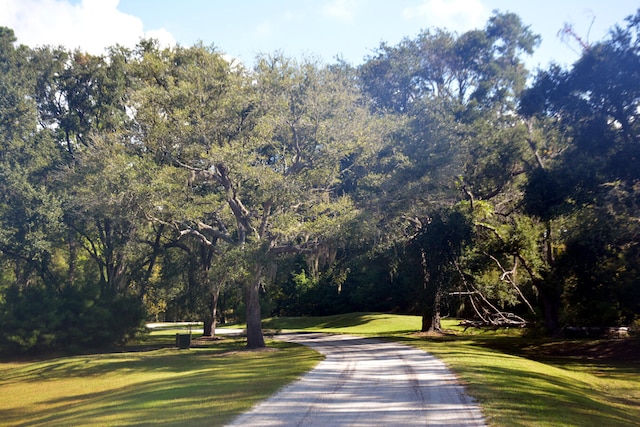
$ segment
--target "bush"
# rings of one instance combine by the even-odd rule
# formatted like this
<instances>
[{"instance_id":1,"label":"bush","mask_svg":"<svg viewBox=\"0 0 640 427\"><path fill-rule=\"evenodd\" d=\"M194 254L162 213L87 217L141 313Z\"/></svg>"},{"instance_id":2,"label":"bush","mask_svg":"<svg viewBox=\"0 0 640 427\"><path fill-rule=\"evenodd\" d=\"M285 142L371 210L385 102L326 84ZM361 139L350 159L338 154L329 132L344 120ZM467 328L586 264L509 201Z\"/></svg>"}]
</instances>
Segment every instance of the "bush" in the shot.
<instances>
[{"instance_id":1,"label":"bush","mask_svg":"<svg viewBox=\"0 0 640 427\"><path fill-rule=\"evenodd\" d=\"M142 328L145 317L145 312L141 301L133 296L121 295L113 297L100 294L96 285L81 287L66 287L59 291L42 286L17 287L12 286L5 290L4 300L0 307L0 321L2 325L0 352L7 354L26 353L33 354L53 351L78 352L87 349L97 349L124 342Z\"/></svg>"}]
</instances>

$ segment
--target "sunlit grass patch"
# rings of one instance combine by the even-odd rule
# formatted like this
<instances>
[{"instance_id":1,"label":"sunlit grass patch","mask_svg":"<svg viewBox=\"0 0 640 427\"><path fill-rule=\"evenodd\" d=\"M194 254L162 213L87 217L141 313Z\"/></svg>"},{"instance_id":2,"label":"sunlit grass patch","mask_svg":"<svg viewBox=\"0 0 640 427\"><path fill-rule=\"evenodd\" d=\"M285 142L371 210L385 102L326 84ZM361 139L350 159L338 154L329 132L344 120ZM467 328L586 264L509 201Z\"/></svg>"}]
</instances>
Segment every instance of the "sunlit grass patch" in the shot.
<instances>
[{"instance_id":1,"label":"sunlit grass patch","mask_svg":"<svg viewBox=\"0 0 640 427\"><path fill-rule=\"evenodd\" d=\"M201 343L189 350L175 350L175 334L188 332L188 328L180 325L162 325L135 345L135 351L59 358L44 361L0 363L0 424L5 425L61 426L66 425L222 425L314 366L322 356L303 347L277 342L269 342L270 351L244 351L245 338L226 337L221 340ZM481 405L491 424L497 426L635 426L640 418L640 366L635 362L618 363L557 356L551 350L559 346L578 346L579 342L523 338L521 330L463 330L455 319L444 319L443 326L450 334L439 336L423 336L414 333L420 329L421 317L368 313L353 313L319 318L278 318L265 320L265 328L354 334L368 336L381 336L425 349L446 362Z\"/></svg>"},{"instance_id":2,"label":"sunlit grass patch","mask_svg":"<svg viewBox=\"0 0 640 427\"><path fill-rule=\"evenodd\" d=\"M481 402L484 412L495 426L633 426L640 417L640 400L629 400L620 385L628 390L640 391L640 370L633 371L623 382L618 378L608 378L596 375L588 370L582 372L556 364L544 363L478 346L473 340L457 339L441 340L414 340L410 343L424 349L444 360L458 375L466 385L471 394Z\"/></svg>"},{"instance_id":3,"label":"sunlit grass patch","mask_svg":"<svg viewBox=\"0 0 640 427\"><path fill-rule=\"evenodd\" d=\"M418 331L421 325L421 317L415 316L374 313L348 313L348 314L319 317L289 317L264 319L263 324L264 328L276 330L294 330L311 332L342 333L368 335L400 334Z\"/></svg>"},{"instance_id":4,"label":"sunlit grass patch","mask_svg":"<svg viewBox=\"0 0 640 427\"><path fill-rule=\"evenodd\" d=\"M640 366L632 363L622 364L596 363L567 357L548 357L543 350L554 342L524 338L524 330L517 328L505 329L463 328L457 319L444 319L441 324L447 335L423 336L414 333L420 329L420 317L369 313L356 313L329 317L269 319L266 327L298 330L385 336L424 349L445 361L480 404L491 425L500 426L636 426L640 417ZM568 340L565 345L573 345Z\"/></svg>"},{"instance_id":5,"label":"sunlit grass patch","mask_svg":"<svg viewBox=\"0 0 640 427\"><path fill-rule=\"evenodd\" d=\"M0 417L2 425L66 426L71 425L208 425L222 425L314 366L322 357L305 347L277 342L269 343L269 347L278 351L245 351L243 341L223 340L206 347L181 350L171 348L161 348L156 350L68 357L36 362L0 364L0 387L3 397L0 401Z\"/></svg>"}]
</instances>

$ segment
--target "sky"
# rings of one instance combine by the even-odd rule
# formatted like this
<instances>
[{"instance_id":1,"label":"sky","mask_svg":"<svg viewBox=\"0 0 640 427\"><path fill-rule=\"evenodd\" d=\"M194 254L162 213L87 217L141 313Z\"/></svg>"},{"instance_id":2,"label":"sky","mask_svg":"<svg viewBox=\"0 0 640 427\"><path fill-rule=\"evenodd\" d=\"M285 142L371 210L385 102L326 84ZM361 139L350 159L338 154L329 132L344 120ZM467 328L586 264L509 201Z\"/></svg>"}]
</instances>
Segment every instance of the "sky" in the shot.
<instances>
[{"instance_id":1,"label":"sky","mask_svg":"<svg viewBox=\"0 0 640 427\"><path fill-rule=\"evenodd\" d=\"M603 39L613 25L625 25L624 18L635 13L640 7L640 0L320 0L12 0L0 0L0 26L12 28L20 44L31 46L60 45L102 55L106 47L118 44L132 48L143 37L155 37L165 46L176 45L189 46L201 42L251 66L257 55L280 52L290 57L315 57L327 63L339 58L358 66L384 42L393 46L406 37L413 38L425 29L444 28L458 33L484 27L493 10L516 13L531 30L543 38L534 56L526 60L529 69L546 68L552 61L566 67L578 59L580 49L575 40L563 40L557 34L567 22L583 40L593 43Z\"/></svg>"}]
</instances>

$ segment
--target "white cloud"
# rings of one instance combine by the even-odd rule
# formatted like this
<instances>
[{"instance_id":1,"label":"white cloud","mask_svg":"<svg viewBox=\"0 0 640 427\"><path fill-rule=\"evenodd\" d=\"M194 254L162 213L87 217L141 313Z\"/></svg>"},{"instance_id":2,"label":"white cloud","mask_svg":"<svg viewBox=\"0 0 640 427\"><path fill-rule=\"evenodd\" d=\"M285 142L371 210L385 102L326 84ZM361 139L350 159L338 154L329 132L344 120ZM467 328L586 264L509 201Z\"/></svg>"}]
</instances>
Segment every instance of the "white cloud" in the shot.
<instances>
[{"instance_id":1,"label":"white cloud","mask_svg":"<svg viewBox=\"0 0 640 427\"><path fill-rule=\"evenodd\" d=\"M173 35L169 31L164 28L153 30L149 30L144 32L144 38L152 38L158 40L161 46L165 47L168 46L173 46L177 43Z\"/></svg>"},{"instance_id":2,"label":"white cloud","mask_svg":"<svg viewBox=\"0 0 640 427\"><path fill-rule=\"evenodd\" d=\"M403 9L403 17L408 20L417 19L425 22L425 27L431 27L446 28L450 30L461 32L480 27L484 24L491 14L483 5L481 0L424 0L420 5Z\"/></svg>"},{"instance_id":3,"label":"white cloud","mask_svg":"<svg viewBox=\"0 0 640 427\"><path fill-rule=\"evenodd\" d=\"M358 8L359 4L359 0L334 0L329 3L325 4L322 9L324 15L337 20L347 23L352 22Z\"/></svg>"},{"instance_id":4,"label":"white cloud","mask_svg":"<svg viewBox=\"0 0 640 427\"><path fill-rule=\"evenodd\" d=\"M50 45L55 46L62 45L71 49L79 48L93 54L103 54L105 48L118 44L132 48L143 37L152 37L158 39L162 45L172 45L176 43L174 37L164 28L145 31L143 22L140 18L118 11L119 0L82 0L78 3L73 4L68 0L2 0L0 4L0 25L12 28L20 44L32 46Z\"/></svg>"}]
</instances>

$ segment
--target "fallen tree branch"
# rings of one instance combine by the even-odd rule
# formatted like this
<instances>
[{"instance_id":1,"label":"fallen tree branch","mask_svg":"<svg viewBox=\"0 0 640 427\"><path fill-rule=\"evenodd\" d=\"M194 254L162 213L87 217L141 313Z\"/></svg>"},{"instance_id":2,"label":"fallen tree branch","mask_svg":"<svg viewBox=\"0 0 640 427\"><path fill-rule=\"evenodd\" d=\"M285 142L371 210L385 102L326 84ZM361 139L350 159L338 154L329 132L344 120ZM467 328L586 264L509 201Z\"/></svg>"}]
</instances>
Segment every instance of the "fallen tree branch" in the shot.
<instances>
[{"instance_id":1,"label":"fallen tree branch","mask_svg":"<svg viewBox=\"0 0 640 427\"><path fill-rule=\"evenodd\" d=\"M450 293L450 295L467 295L476 314L482 320L476 321L466 320L460 323L460 326L466 326L465 330L469 327L491 327L495 328L502 327L523 327L527 325L527 321L521 317L509 312L504 312L500 310L495 306L471 283L467 280L458 263L454 261L453 263L456 268L467 291ZM474 300L474 297L478 297L484 305L489 307L493 311L492 315L487 308L482 307L485 314L483 315Z\"/></svg>"},{"instance_id":2,"label":"fallen tree branch","mask_svg":"<svg viewBox=\"0 0 640 427\"><path fill-rule=\"evenodd\" d=\"M503 272L500 278L501 281L506 281L511 284L518 294L522 300L527 306L531 312L531 313L535 314L535 311L532 306L526 298L515 281L514 277L517 271L518 263L518 257L514 257L514 264L512 270L506 270L497 258L490 254L485 252L485 254L490 258L497 264L499 269Z\"/></svg>"}]
</instances>

